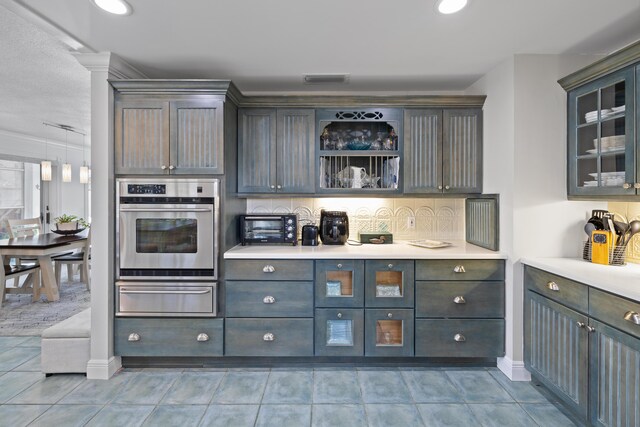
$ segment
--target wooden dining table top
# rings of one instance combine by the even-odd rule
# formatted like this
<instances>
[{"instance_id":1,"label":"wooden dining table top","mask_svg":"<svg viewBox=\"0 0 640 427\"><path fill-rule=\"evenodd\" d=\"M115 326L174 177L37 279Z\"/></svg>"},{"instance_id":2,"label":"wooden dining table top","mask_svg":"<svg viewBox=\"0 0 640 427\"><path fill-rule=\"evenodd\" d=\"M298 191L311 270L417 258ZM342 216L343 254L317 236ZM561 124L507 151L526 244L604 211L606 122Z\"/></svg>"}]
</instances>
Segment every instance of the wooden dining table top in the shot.
<instances>
[{"instance_id":1,"label":"wooden dining table top","mask_svg":"<svg viewBox=\"0 0 640 427\"><path fill-rule=\"evenodd\" d=\"M44 249L67 245L67 244L88 239L87 238L86 231L75 235L59 235L51 232L37 235L6 239L0 240L0 249Z\"/></svg>"}]
</instances>

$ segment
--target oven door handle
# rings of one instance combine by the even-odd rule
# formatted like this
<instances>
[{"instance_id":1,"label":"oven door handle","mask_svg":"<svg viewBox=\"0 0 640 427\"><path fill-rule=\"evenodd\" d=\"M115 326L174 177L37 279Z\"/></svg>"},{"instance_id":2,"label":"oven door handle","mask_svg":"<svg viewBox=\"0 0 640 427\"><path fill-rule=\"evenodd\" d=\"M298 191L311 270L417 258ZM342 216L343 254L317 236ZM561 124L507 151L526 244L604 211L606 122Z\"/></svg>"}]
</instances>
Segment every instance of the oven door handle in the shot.
<instances>
[{"instance_id":1,"label":"oven door handle","mask_svg":"<svg viewBox=\"0 0 640 427\"><path fill-rule=\"evenodd\" d=\"M120 212L210 212L213 210L210 208L120 208Z\"/></svg>"},{"instance_id":2,"label":"oven door handle","mask_svg":"<svg viewBox=\"0 0 640 427\"><path fill-rule=\"evenodd\" d=\"M120 291L121 294L206 294L211 292L211 289L202 290L198 291L174 290L171 291L167 290L160 290L156 291L152 290L128 290L124 288L121 288Z\"/></svg>"}]
</instances>

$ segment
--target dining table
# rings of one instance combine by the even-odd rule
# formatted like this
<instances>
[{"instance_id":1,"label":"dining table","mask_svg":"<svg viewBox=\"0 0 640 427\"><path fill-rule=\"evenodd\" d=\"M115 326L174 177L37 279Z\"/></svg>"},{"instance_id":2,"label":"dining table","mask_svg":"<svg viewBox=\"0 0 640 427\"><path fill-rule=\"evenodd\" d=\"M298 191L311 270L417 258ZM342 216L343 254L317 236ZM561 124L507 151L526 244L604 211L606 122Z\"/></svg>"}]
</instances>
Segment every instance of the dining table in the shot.
<instances>
[{"instance_id":1,"label":"dining table","mask_svg":"<svg viewBox=\"0 0 640 427\"><path fill-rule=\"evenodd\" d=\"M52 257L63 253L67 253L75 249L82 248L86 245L87 235L87 231L72 235L61 235L50 232L29 236L6 239L0 240L0 260L4 266L5 258L37 258L40 266L42 281L42 287L48 301L55 301L59 300L59 287L56 281ZM5 276L4 269L0 269L0 285L4 286L5 280Z\"/></svg>"}]
</instances>

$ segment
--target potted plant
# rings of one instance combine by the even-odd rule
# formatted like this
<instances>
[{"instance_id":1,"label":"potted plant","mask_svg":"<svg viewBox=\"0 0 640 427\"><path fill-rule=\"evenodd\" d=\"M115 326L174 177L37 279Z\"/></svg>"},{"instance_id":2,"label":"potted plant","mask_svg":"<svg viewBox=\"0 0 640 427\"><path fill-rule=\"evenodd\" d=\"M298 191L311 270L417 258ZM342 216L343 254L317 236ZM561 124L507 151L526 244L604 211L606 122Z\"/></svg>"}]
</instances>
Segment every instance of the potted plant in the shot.
<instances>
[{"instance_id":1,"label":"potted plant","mask_svg":"<svg viewBox=\"0 0 640 427\"><path fill-rule=\"evenodd\" d=\"M85 220L74 215L64 214L60 216L53 219L56 225L56 229L64 231L73 230L81 231L88 226Z\"/></svg>"}]
</instances>

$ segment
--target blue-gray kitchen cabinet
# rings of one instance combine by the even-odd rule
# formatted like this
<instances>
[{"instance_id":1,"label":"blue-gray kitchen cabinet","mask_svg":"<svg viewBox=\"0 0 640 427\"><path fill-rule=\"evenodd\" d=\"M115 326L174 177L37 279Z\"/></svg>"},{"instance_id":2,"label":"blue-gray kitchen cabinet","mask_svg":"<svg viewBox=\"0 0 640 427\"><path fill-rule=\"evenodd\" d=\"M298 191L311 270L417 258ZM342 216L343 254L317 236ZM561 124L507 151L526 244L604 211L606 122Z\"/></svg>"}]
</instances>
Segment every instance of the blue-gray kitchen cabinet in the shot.
<instances>
[{"instance_id":1,"label":"blue-gray kitchen cabinet","mask_svg":"<svg viewBox=\"0 0 640 427\"><path fill-rule=\"evenodd\" d=\"M364 309L330 308L332 309L315 309L315 356L364 356Z\"/></svg>"},{"instance_id":2,"label":"blue-gray kitchen cabinet","mask_svg":"<svg viewBox=\"0 0 640 427\"><path fill-rule=\"evenodd\" d=\"M414 260L395 260L365 260L365 307L408 308L414 308Z\"/></svg>"},{"instance_id":3,"label":"blue-gray kitchen cabinet","mask_svg":"<svg viewBox=\"0 0 640 427\"><path fill-rule=\"evenodd\" d=\"M346 260L315 260L315 307L322 307L341 308L343 307L360 308L364 306L365 295L364 286L364 260Z\"/></svg>"},{"instance_id":4,"label":"blue-gray kitchen cabinet","mask_svg":"<svg viewBox=\"0 0 640 427\"><path fill-rule=\"evenodd\" d=\"M414 355L414 309L365 309L365 356L382 357L408 357Z\"/></svg>"}]
</instances>

